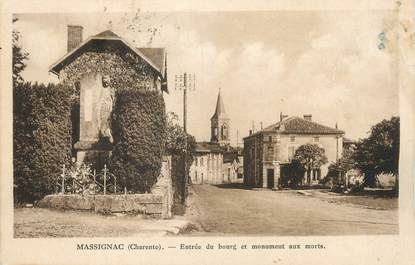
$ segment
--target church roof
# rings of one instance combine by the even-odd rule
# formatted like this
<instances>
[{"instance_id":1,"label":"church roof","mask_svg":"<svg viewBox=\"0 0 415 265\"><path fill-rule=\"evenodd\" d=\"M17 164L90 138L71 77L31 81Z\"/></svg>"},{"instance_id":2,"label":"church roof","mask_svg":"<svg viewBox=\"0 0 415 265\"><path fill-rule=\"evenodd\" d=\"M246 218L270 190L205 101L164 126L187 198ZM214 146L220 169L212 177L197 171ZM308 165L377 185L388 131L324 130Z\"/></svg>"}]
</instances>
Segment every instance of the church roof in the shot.
<instances>
[{"instance_id":1,"label":"church roof","mask_svg":"<svg viewBox=\"0 0 415 265\"><path fill-rule=\"evenodd\" d=\"M196 144L195 151L198 153L221 153L224 151L220 145L216 143L208 142L197 142Z\"/></svg>"},{"instance_id":2,"label":"church roof","mask_svg":"<svg viewBox=\"0 0 415 265\"><path fill-rule=\"evenodd\" d=\"M221 96L220 89L219 91L216 105L215 112L213 115L211 119L218 118L223 118L227 119L228 118L226 113L225 110L223 101Z\"/></svg>"},{"instance_id":3,"label":"church roof","mask_svg":"<svg viewBox=\"0 0 415 265\"><path fill-rule=\"evenodd\" d=\"M134 47L125 40L110 30L106 30L90 37L79 45L79 46L65 55L56 62L50 66L49 71L57 75L59 75L60 70L64 67L69 64L84 52L90 47L94 47L110 43L110 41L120 43L140 57L154 69L162 78L162 79L166 79L166 53L164 48L140 48ZM97 42L99 42L97 46Z\"/></svg>"},{"instance_id":4,"label":"church roof","mask_svg":"<svg viewBox=\"0 0 415 265\"><path fill-rule=\"evenodd\" d=\"M253 135L257 135L266 132L272 132L277 131L283 134L344 134L344 131L334 128L330 127L295 116L293 116L271 125L253 134ZM247 138L250 136L246 137Z\"/></svg>"}]
</instances>

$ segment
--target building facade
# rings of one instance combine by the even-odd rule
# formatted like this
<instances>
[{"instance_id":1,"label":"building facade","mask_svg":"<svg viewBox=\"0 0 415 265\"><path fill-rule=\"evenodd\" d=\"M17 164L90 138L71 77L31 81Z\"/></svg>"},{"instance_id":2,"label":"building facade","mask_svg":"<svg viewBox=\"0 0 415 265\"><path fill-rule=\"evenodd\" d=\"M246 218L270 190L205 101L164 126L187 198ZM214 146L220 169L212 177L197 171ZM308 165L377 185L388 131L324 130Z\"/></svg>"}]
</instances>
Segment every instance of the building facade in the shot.
<instances>
[{"instance_id":1,"label":"building facade","mask_svg":"<svg viewBox=\"0 0 415 265\"><path fill-rule=\"evenodd\" d=\"M244 183L251 186L267 188L279 188L281 185L281 178L287 176L288 172L288 166L291 162L297 148L306 144L315 144L324 149L328 162L320 168L309 171L304 174L303 184L311 185L318 184L321 179L327 174L329 164L336 161L341 157L343 144L342 140L344 132L336 128L332 128L313 122L311 115L304 115L304 118L296 117L280 118L280 121L260 131L254 133L244 138Z\"/></svg>"}]
</instances>

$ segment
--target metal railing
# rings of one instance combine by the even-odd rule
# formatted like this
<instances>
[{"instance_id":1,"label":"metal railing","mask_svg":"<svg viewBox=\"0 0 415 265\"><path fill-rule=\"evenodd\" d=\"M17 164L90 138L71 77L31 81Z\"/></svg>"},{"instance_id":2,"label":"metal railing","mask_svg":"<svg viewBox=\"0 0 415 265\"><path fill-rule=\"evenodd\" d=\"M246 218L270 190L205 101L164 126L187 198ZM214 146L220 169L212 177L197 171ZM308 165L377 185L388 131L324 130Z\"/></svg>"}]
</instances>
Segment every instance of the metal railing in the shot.
<instances>
[{"instance_id":1,"label":"metal railing","mask_svg":"<svg viewBox=\"0 0 415 265\"><path fill-rule=\"evenodd\" d=\"M112 173L108 169L106 163L103 169L97 173L95 169L91 172L83 172L75 176L63 164L62 172L59 176L56 185L56 193L67 194L84 194L87 190L92 194L101 194L105 195L110 194L117 194L117 177ZM125 186L124 191L126 195L127 191Z\"/></svg>"}]
</instances>

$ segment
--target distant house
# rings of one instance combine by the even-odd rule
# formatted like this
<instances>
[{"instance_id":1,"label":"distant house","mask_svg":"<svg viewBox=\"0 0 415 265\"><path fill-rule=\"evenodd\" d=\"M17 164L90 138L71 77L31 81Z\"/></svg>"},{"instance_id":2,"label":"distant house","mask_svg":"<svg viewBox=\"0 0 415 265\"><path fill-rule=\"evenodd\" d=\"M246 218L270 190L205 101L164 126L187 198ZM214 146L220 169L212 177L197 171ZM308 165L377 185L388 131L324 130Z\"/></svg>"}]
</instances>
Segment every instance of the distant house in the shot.
<instances>
[{"instance_id":1,"label":"distant house","mask_svg":"<svg viewBox=\"0 0 415 265\"><path fill-rule=\"evenodd\" d=\"M192 184L213 184L234 183L239 181L237 180L242 180L242 175L238 175L238 171L240 168L242 160L235 148L228 146L221 146L217 143L207 142L197 142L195 150L195 154L193 164L191 165L189 175L190 175Z\"/></svg>"},{"instance_id":2,"label":"distant house","mask_svg":"<svg viewBox=\"0 0 415 265\"><path fill-rule=\"evenodd\" d=\"M343 137L343 150L350 150L354 148L356 144L356 141L350 139L345 137Z\"/></svg>"},{"instance_id":3,"label":"distant house","mask_svg":"<svg viewBox=\"0 0 415 265\"><path fill-rule=\"evenodd\" d=\"M328 172L328 165L341 157L343 148L343 138L344 132L338 129L322 125L312 121L312 115L304 115L304 118L296 117L290 117L286 118L280 117L280 121L260 131L251 134L244 138L244 183L248 185L266 188L279 188L281 179L289 175L288 166L298 147L305 144L316 144L324 149L329 162L320 168L311 170L304 175L303 183L309 185L317 184Z\"/></svg>"},{"instance_id":4,"label":"distant house","mask_svg":"<svg viewBox=\"0 0 415 265\"><path fill-rule=\"evenodd\" d=\"M211 142L198 142L196 145L194 161L190 168L189 174L191 179L191 184L213 184L232 183L238 181L238 174L242 160L241 155L241 149L230 147L230 120L226 113L220 91L218 95L215 111L211 119ZM239 179L241 179L241 174L239 174Z\"/></svg>"}]
</instances>

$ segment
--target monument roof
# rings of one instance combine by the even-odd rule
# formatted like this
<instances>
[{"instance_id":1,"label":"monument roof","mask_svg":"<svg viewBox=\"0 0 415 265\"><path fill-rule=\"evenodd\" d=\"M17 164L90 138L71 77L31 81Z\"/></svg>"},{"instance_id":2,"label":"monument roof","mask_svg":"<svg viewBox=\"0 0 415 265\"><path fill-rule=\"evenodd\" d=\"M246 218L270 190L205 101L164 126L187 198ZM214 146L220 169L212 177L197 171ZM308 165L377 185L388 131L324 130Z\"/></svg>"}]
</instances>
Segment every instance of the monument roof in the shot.
<instances>
[{"instance_id":1,"label":"monument roof","mask_svg":"<svg viewBox=\"0 0 415 265\"><path fill-rule=\"evenodd\" d=\"M125 40L110 30L107 30L100 33L93 35L88 38L83 42L76 48L66 54L50 66L49 71L57 75L58 75L62 68L74 61L78 57L89 48L94 48L114 42L123 46L133 52L140 57L154 69L162 78L162 79L166 79L166 53L164 48L140 48L134 47L129 43Z\"/></svg>"}]
</instances>

